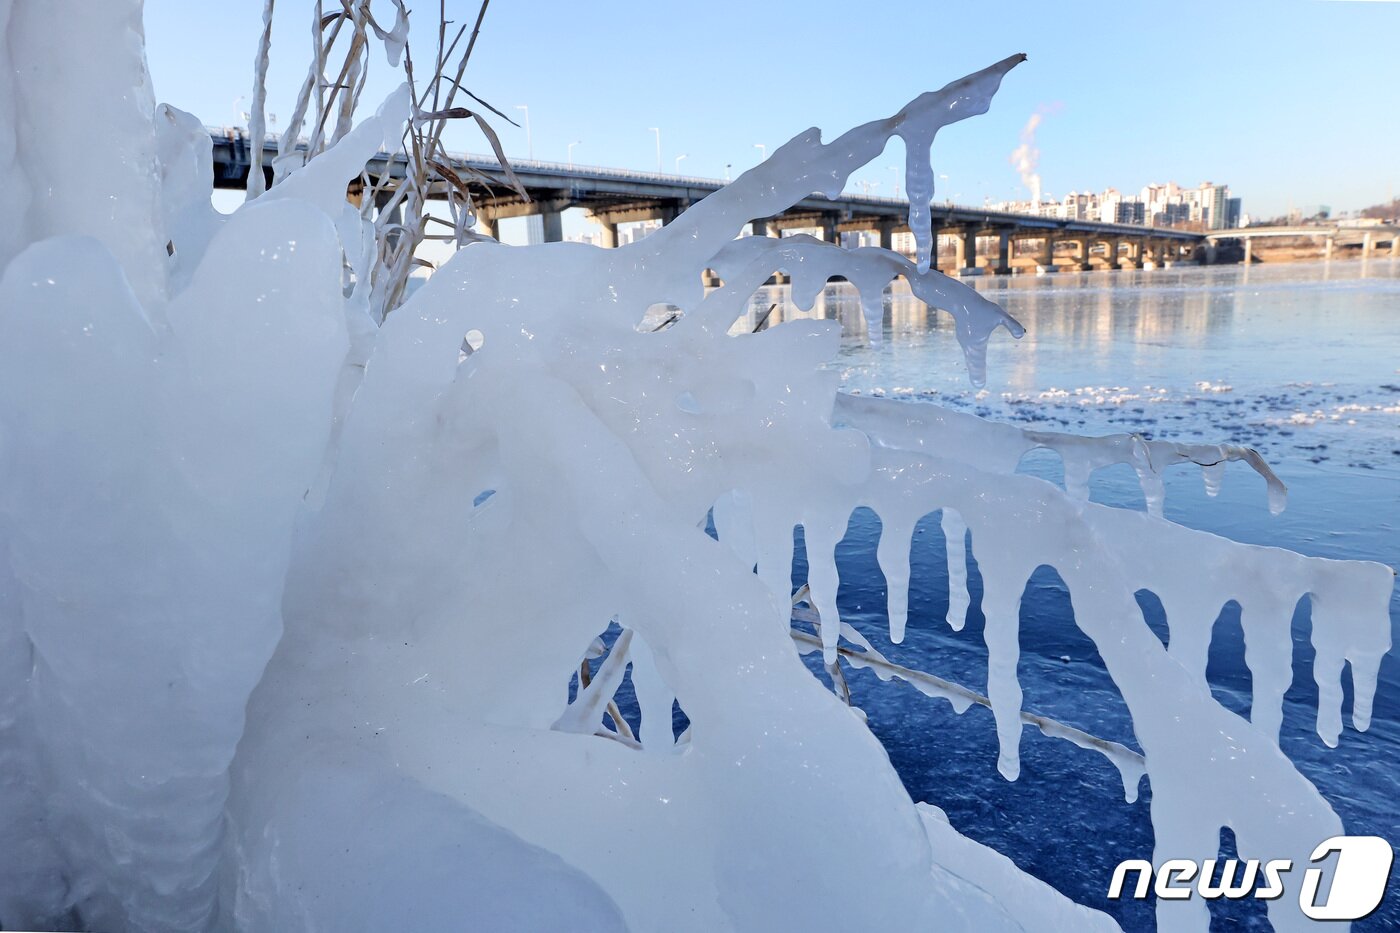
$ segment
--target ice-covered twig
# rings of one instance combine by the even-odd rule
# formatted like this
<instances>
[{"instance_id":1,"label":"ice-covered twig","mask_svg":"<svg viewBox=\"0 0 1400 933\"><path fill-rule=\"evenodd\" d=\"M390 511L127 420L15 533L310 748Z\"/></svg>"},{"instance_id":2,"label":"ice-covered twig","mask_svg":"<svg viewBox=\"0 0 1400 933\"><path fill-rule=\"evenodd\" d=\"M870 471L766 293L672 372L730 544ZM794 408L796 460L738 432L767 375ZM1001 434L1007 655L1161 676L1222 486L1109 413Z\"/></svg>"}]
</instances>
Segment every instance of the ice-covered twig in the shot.
<instances>
[{"instance_id":1,"label":"ice-covered twig","mask_svg":"<svg viewBox=\"0 0 1400 933\"><path fill-rule=\"evenodd\" d=\"M269 63L269 53L275 0L265 0L263 15L263 28L259 41L254 67L255 73L253 95L250 107L249 134L253 163L250 167L246 189L246 199L252 201L265 190L266 180L261 163L266 132L265 125L266 80Z\"/></svg>"},{"instance_id":2,"label":"ice-covered twig","mask_svg":"<svg viewBox=\"0 0 1400 933\"><path fill-rule=\"evenodd\" d=\"M990 699L966 687L929 673L902 666L890 661L847 625L842 623L842 636L857 640L858 650L845 645L838 645L837 656L854 667L869 669L884 682L896 679L909 684L928 697L946 699L959 715L973 705L993 709ZM1022 722L1037 727L1045 736L1063 739L1081 748L1100 752L1118 770L1123 783L1126 801L1130 803L1137 799L1140 778L1147 773L1146 762L1142 755L1119 743L1098 737L1049 717L1023 709L1018 713ZM822 650L822 639L795 628L789 633L804 653ZM820 627L821 622L815 610L795 607L792 616L793 620ZM843 676L836 694L850 706L850 693Z\"/></svg>"}]
</instances>

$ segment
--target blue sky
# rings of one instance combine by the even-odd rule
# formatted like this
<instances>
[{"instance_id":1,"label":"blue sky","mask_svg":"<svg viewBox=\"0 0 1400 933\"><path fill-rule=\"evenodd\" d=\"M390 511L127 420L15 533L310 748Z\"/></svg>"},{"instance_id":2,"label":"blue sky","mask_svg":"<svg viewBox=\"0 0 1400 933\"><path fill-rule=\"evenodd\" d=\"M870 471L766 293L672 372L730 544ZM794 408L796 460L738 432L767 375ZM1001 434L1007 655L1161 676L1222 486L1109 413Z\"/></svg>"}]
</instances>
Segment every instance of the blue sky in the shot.
<instances>
[{"instance_id":1,"label":"blue sky","mask_svg":"<svg viewBox=\"0 0 1400 933\"><path fill-rule=\"evenodd\" d=\"M664 168L702 176L738 174L789 137L814 124L831 136L851 125L895 112L907 99L1016 51L1030 59L1009 76L989 115L948 129L934 146L940 196L970 204L1028 195L1009 159L1031 114L1045 112L1036 136L1043 189L1051 194L1113 186L1132 192L1148 182L1226 182L1256 217L1325 204L1337 210L1366 206L1400 192L1400 2L1349 0L1189 0L1168 4L866 0L860 2L737 0L608 0L601 2L494 0L466 78L469 89L515 117L528 104L535 157L564 162L570 141L578 163L655 170L657 145L650 127L660 127ZM146 0L148 52L157 97L218 125L233 124L251 89L252 61L260 26L261 0L218 3ZM281 0L274 29L269 111L288 117L310 48L310 3ZM879 194L892 195L901 152L890 152L860 176ZM434 42L437 2L417 0L416 45L425 61ZM396 82L381 55L374 63L368 94L377 102ZM510 156L527 155L526 132L496 122ZM481 138L464 130L448 141L451 149L486 150ZM447 0L449 19L472 20L476 4Z\"/></svg>"}]
</instances>

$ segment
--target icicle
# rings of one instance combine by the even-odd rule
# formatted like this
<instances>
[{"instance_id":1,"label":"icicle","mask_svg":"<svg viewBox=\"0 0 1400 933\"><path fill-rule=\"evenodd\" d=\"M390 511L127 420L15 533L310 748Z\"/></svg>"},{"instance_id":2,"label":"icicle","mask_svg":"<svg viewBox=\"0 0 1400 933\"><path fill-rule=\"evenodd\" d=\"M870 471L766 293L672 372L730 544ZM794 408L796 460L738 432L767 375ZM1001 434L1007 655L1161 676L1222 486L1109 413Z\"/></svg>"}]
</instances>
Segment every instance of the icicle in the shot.
<instances>
[{"instance_id":1,"label":"icicle","mask_svg":"<svg viewBox=\"0 0 1400 933\"><path fill-rule=\"evenodd\" d=\"M1220 824L1235 826L1241 851L1298 858L1341 824L1317 790L1282 757L1271 734L1289 615L1258 592L1280 580L1313 596L1320 735L1338 741L1342 667L1352 664L1357 729L1367 726L1380 656L1389 649L1390 570L1231 543L1136 511L1105 508L1013 471L1027 449L1060 450L1073 492L1100 466L1130 462L1151 485L1174 463L1250 462L1280 504L1283 488L1251 450L1030 432L931 407L838 399L833 322L797 321L731 339L725 334L775 265L794 271L798 300L813 298L834 274L858 284L873 334L880 288L903 275L919 299L951 314L973 383L982 381L989 336L1022 327L974 290L929 270L932 139L940 126L983 110L1015 56L824 144L812 129L645 240L612 251L561 243L520 250L482 241L464 247L382 325L366 294L341 290L346 261L362 276L377 244L344 192L372 154L401 136L408 91L224 223L167 309L165 240L120 239L155 227L77 212L79 237L20 236L0 286L0 544L17 603L35 664L27 694L35 748L20 777L60 813L62 876L104 908L82 919L112 929L392 925L402 904L476 927L479 900L501 892L437 883L441 877L492 878L523 902L543 885L606 928L668 929L682 901L695 928L934 927L971 902L977 930L1014 929L1025 915L1100 921L1006 868L979 873L986 895L964 886L932 853L968 852L946 826L919 813L870 731L803 666L790 636L793 525L804 525L824 662L862 663L967 708L970 690L886 665L838 615L835 549L854 507L873 507L890 535L880 564L904 594L910 529L941 507L955 629L966 616L966 527L974 528L986 585L988 688L1006 777L1015 778L1024 723L1107 754L1136 788L1127 751L1024 711L1017 677L1019 596L1035 565L1060 569L1082 628L1120 688L1151 770L1155 837L1176 858L1215 854ZM903 137L920 267L878 250L847 251L806 238L733 240L746 223L839 188L896 135ZM1195 656L1223 599L1239 598L1262 680L1254 725L1213 700ZM10 31L0 81L27 81L25 101L83 100L54 61L34 84L27 65L62 18L35 4L15 8L46 28ZM692 723L679 754L643 754L612 700L630 664L651 746L666 748L667 697L681 695ZM560 714L558 696L607 617L629 621L596 675ZM1178 664L1141 621L1132 594L1150 586L1182 623ZM185 170L150 172L155 137L145 123L115 142L142 193ZM80 25L80 48L131 71L136 32ZM379 885L357 895L326 869L348 851ZM687 311L666 330L639 334L636 322L663 301ZM438 853L434 874L396 872L412 852ZM63 154L51 176L68 179L76 146L25 153ZM698 530L713 506L725 549ZM706 298L699 277L718 270L726 284ZM861 898L811 898L805 892L840 888ZM464 359L463 336L475 330L483 343ZM908 609L891 598L891 636Z\"/></svg>"},{"instance_id":2,"label":"icicle","mask_svg":"<svg viewBox=\"0 0 1400 933\"><path fill-rule=\"evenodd\" d=\"M1245 662L1251 674L1252 694L1250 722L1277 742L1282 723L1284 694L1292 682L1292 640L1277 637L1279 631L1290 631L1294 609L1302 593L1290 589L1290 582L1278 574L1241 602L1241 620L1245 641Z\"/></svg>"},{"instance_id":3,"label":"icicle","mask_svg":"<svg viewBox=\"0 0 1400 933\"><path fill-rule=\"evenodd\" d=\"M1225 465L1223 462L1202 465L1202 473L1205 491L1208 496L1213 498L1217 496L1220 492L1225 472Z\"/></svg>"},{"instance_id":4,"label":"icicle","mask_svg":"<svg viewBox=\"0 0 1400 933\"><path fill-rule=\"evenodd\" d=\"M1020 771L1019 746L1022 729L1021 719L1022 693L1016 671L1019 659L1019 612L1022 587L1014 583L1015 575L993 558L984 557L979 561L984 587L982 606L985 616L984 639L988 652L988 694L996 721L999 744L998 770L1008 780L1017 780ZM978 553L986 554L985 548Z\"/></svg>"},{"instance_id":5,"label":"icicle","mask_svg":"<svg viewBox=\"0 0 1400 933\"><path fill-rule=\"evenodd\" d=\"M966 541L967 525L955 509L944 507L942 511L941 526L944 534L948 566L949 594L949 606L946 617L947 624L955 631L961 631L965 624L967 611L970 605L970 597L967 586Z\"/></svg>"},{"instance_id":6,"label":"icicle","mask_svg":"<svg viewBox=\"0 0 1400 933\"><path fill-rule=\"evenodd\" d=\"M803 522L807 559L811 604L825 624L821 627L824 661L828 666L835 663L837 641L840 633L839 618L836 601L839 581L835 558L835 548L845 530L845 521L836 522L829 518L817 518Z\"/></svg>"},{"instance_id":7,"label":"icicle","mask_svg":"<svg viewBox=\"0 0 1400 933\"><path fill-rule=\"evenodd\" d=\"M932 242L930 205L934 191L930 151L936 132L949 123L986 112L1003 76L1016 65L1026 60L1025 54L1018 54L976 74L952 83L939 92L922 95L893 118L896 133L904 140L906 151L905 187L909 203L909 225L915 239L918 266L921 272L930 269ZM930 119L931 112L937 113L938 119Z\"/></svg>"},{"instance_id":8,"label":"icicle","mask_svg":"<svg viewBox=\"0 0 1400 933\"><path fill-rule=\"evenodd\" d=\"M910 568L910 549L914 528L908 517L902 514L889 515L884 522L877 548L877 560L885 578L890 638L893 643L898 644L904 640L908 611Z\"/></svg>"}]
</instances>

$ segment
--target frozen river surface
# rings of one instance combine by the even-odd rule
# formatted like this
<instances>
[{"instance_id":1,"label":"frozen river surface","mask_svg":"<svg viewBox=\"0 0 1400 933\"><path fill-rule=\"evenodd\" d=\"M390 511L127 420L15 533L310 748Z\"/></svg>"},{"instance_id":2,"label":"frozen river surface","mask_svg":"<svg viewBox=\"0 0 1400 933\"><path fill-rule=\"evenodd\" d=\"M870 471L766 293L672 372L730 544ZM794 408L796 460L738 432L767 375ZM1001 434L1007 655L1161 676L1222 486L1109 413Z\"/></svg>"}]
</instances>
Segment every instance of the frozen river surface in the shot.
<instances>
[{"instance_id":1,"label":"frozen river surface","mask_svg":"<svg viewBox=\"0 0 1400 933\"><path fill-rule=\"evenodd\" d=\"M842 320L845 336L838 367L848 391L931 400L999 420L1079 433L1139 432L1151 437L1245 444L1259 448L1290 488L1289 509L1275 518L1267 510L1263 482L1242 465L1232 463L1219 498L1207 498L1197 469L1169 473L1166 515L1177 522L1252 543L1279 545L1310 555L1377 560L1400 567L1400 261L1201 268L980 280L977 287L1028 327L1020 342L999 331L991 341L986 390L970 387L948 317L927 312L906 291L887 296L883 340L872 346L849 287L830 284L809 315ZM850 675L855 701L865 709L913 797L944 807L955 827L996 848L1082 903L1109 910L1129 929L1152 928L1150 904L1112 904L1103 897L1114 865L1123 858L1151 856L1150 788L1133 804L1125 803L1117 774L1102 758L1026 730L1020 781L1009 783L998 776L996 740L990 712L977 706L959 717L945 704L858 670ZM1286 705L1282 745L1338 811L1349 831L1400 839L1400 659L1389 655L1382 664L1373 725L1366 735L1347 729L1337 750L1327 750L1315 733L1307 600L1294 616L1295 670ZM915 540L909 631L904 645L889 644L884 613L884 581L874 557L878 520L857 512L842 547L842 614L892 660L986 690L979 578L971 573L973 604L965 630L953 633L943 621L947 600L944 537L928 518ZM1055 572L1043 567L1029 584L1023 606L1020 668L1026 707L1134 746L1125 708L1090 641L1074 627L1067 593ZM1250 687L1237 605L1230 603L1215 624L1208 678L1223 704L1247 715ZM1136 480L1126 466L1099 473L1092 487L1098 501L1143 508ZM1267 929L1261 909L1241 901L1214 908L1217 929ZM1400 927L1400 893L1394 876L1382 909L1355 929L1376 930ZM780 286L754 298L753 316L778 303L772 320L799 315ZM1058 459L1025 460L1023 469L1058 481ZM1144 607L1165 639L1159 606L1144 595ZM1392 601L1392 620L1400 626L1399 595ZM1077 802L1066 819L1063 801Z\"/></svg>"}]
</instances>

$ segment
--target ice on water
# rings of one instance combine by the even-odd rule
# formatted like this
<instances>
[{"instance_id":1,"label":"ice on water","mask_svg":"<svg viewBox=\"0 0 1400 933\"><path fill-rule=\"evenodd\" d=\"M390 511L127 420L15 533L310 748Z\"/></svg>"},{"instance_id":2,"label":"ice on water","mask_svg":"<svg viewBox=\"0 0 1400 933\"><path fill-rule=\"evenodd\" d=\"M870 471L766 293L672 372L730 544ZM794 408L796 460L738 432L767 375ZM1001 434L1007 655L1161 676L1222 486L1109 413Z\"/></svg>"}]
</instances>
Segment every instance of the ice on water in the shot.
<instances>
[{"instance_id":1,"label":"ice on water","mask_svg":"<svg viewBox=\"0 0 1400 933\"><path fill-rule=\"evenodd\" d=\"M837 324L802 320L731 337L751 292L780 267L808 297L838 273L858 286L870 314L893 277L954 318L973 381L981 383L988 338L1021 326L977 293L929 269L930 144L940 126L983 112L1017 55L825 143L813 128L654 235L627 247L467 245L382 324L366 291L373 236L342 196L370 153L397 140L409 106L403 90L334 147L225 219L209 209L210 145L196 118L155 101L144 71L139 2L1 5L0 150L16 222L0 238L0 921L8 927L77 924L108 930L431 928L764 929L790 928L1091 929L1113 922L1066 899L911 800L865 723L806 670L790 637L793 526L803 525L825 659L839 648L835 547L854 508L870 506L884 521L878 560L890 584L891 637L903 637L911 534L919 518L940 508L950 542L970 534L985 584L990 691L1006 778L1019 773L1018 600L1037 566L1055 566L1130 709L1152 787L1158 857L1213 858L1222 825L1233 827L1242 857L1301 859L1341 823L1277 747L1295 601L1312 596L1321 739L1339 741L1343 665L1352 665L1355 728L1366 729L1378 661L1389 648L1390 569L1244 545L1085 499L1089 472L1129 462L1158 506L1167 465L1250 460L1281 507L1281 486L1250 450L1028 432L927 405L837 396ZM735 238L744 226L818 192L834 194L896 135L905 139L919 261L800 239ZM1215 703L1203 676L1211 622L1228 599L1241 603L1255 694L1249 722ZM1064 458L1069 491L1013 471L1027 449L1048 446ZM1144 587L1159 595L1172 626L1169 651L1145 625L1133 594ZM627 677L640 703L640 728L623 728L607 705ZM1161 906L1172 928L1206 929L1199 900ZM676 325L651 333L636 326L657 302L684 309ZM1303 923L1288 896L1269 905L1280 930ZM105 171L90 172L83 141L103 139ZM590 683L570 685L586 656L596 658ZM725 287L704 293L704 268L718 270ZM615 622L623 633L606 648L596 637ZM677 703L692 726L673 734ZM712 508L718 542L702 531Z\"/></svg>"}]
</instances>

